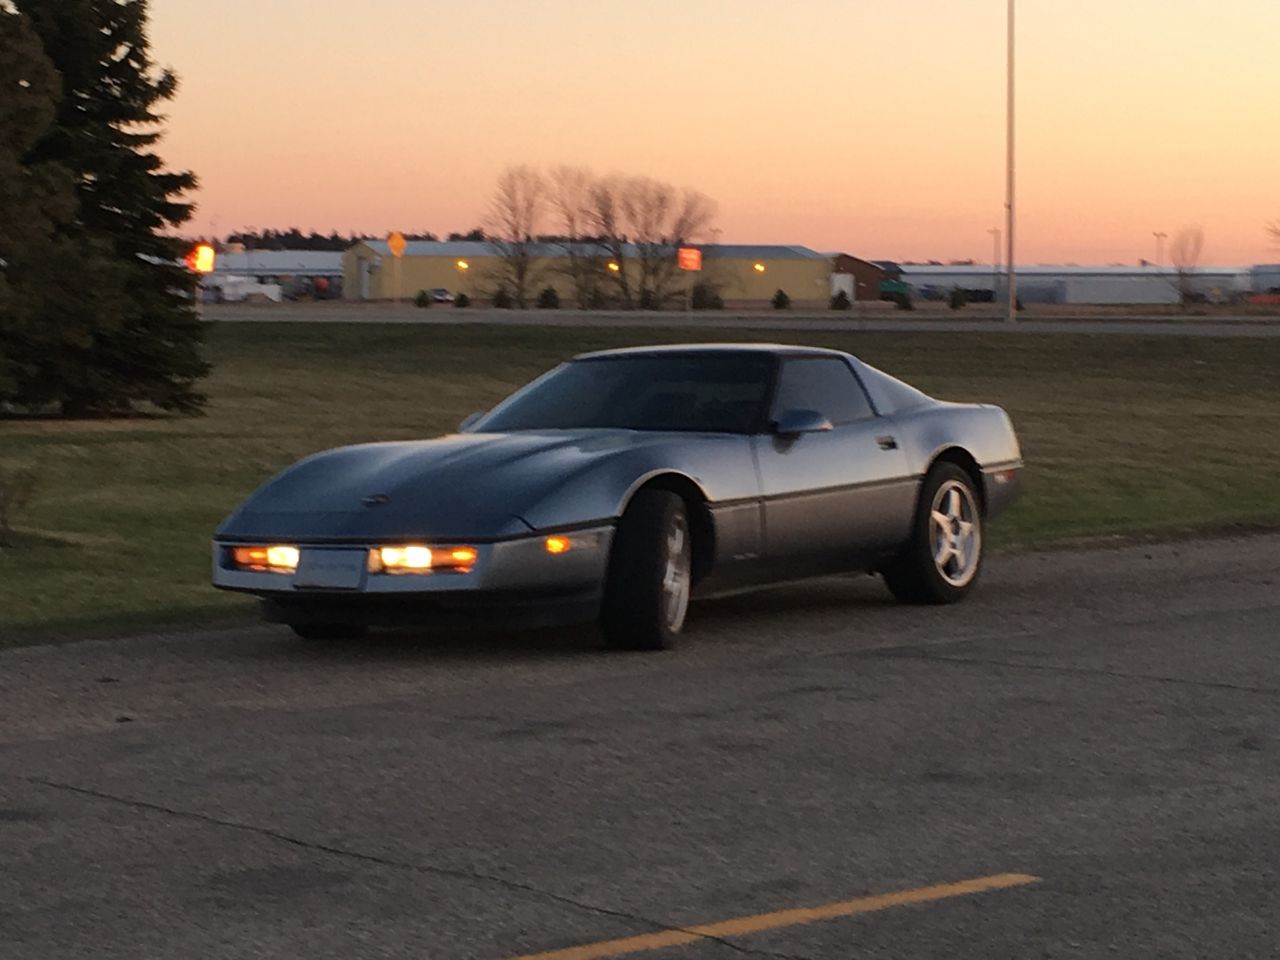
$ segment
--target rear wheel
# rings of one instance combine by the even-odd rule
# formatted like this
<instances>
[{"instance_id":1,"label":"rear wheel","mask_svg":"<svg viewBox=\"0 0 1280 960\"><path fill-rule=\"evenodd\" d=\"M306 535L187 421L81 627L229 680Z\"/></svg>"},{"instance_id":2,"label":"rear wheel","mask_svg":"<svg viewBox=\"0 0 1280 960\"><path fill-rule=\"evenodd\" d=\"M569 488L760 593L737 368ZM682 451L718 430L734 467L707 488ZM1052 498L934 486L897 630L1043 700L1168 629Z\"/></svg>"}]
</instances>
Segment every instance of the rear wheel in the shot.
<instances>
[{"instance_id":1,"label":"rear wheel","mask_svg":"<svg viewBox=\"0 0 1280 960\"><path fill-rule=\"evenodd\" d=\"M935 465L925 479L913 524L912 538L902 554L882 571L886 583L896 598L903 602L939 604L959 601L972 587L980 572L982 557L982 515L970 475L955 463L943 462Z\"/></svg>"},{"instance_id":2,"label":"rear wheel","mask_svg":"<svg viewBox=\"0 0 1280 960\"><path fill-rule=\"evenodd\" d=\"M367 630L364 626L357 625L313 623L290 623L290 628L299 638L310 641L328 641L357 640L362 638Z\"/></svg>"},{"instance_id":3,"label":"rear wheel","mask_svg":"<svg viewBox=\"0 0 1280 960\"><path fill-rule=\"evenodd\" d=\"M618 524L613 542L600 621L606 645L616 649L655 650L671 647L683 627L687 613L692 583L692 544L687 513L682 497L668 491L654 489L637 492Z\"/></svg>"}]
</instances>

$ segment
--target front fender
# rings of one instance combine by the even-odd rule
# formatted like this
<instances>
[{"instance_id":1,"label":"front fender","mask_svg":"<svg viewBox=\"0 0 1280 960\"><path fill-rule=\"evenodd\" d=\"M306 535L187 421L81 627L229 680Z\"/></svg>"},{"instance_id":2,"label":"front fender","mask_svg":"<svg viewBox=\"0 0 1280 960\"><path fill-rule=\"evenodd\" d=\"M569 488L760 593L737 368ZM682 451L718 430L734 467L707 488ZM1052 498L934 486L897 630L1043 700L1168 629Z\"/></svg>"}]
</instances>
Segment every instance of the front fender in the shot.
<instances>
[{"instance_id":1,"label":"front fender","mask_svg":"<svg viewBox=\"0 0 1280 960\"><path fill-rule=\"evenodd\" d=\"M745 436L699 434L621 451L586 464L567 475L551 490L521 515L530 526L539 530L617 519L637 489L660 475L675 474L686 478L695 485L709 504L759 497L759 482L749 438Z\"/></svg>"}]
</instances>

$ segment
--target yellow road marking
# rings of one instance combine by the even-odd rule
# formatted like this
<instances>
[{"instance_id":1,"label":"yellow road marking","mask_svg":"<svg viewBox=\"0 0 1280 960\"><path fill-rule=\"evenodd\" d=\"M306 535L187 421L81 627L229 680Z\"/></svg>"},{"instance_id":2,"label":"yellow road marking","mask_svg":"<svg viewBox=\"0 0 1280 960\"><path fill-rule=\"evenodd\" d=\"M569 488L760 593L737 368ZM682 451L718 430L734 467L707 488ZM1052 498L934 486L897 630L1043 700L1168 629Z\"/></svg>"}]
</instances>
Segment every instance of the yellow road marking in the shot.
<instances>
[{"instance_id":1,"label":"yellow road marking","mask_svg":"<svg viewBox=\"0 0 1280 960\"><path fill-rule=\"evenodd\" d=\"M798 908L742 917L676 930L668 930L517 957L513 960L595 960L689 944L705 938L727 938L830 919L869 913L895 907L940 900L1038 883L1041 878L1023 874L1000 874L947 884L942 884L871 896L808 908Z\"/></svg>"}]
</instances>

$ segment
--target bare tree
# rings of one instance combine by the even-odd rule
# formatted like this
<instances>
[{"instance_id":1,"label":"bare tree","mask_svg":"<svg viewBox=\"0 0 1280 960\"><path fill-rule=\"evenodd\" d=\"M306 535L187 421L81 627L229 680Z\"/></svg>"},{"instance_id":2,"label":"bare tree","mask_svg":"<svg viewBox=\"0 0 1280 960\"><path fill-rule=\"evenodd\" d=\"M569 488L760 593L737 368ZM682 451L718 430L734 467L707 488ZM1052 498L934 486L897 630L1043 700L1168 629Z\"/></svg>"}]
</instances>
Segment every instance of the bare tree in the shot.
<instances>
[{"instance_id":1,"label":"bare tree","mask_svg":"<svg viewBox=\"0 0 1280 960\"><path fill-rule=\"evenodd\" d=\"M588 221L610 259L607 268L611 273L618 292L619 301L624 308L632 309L635 305L627 263L627 251L628 245L623 209L622 196L626 188L627 178L615 175L593 181L589 190Z\"/></svg>"},{"instance_id":2,"label":"bare tree","mask_svg":"<svg viewBox=\"0 0 1280 960\"><path fill-rule=\"evenodd\" d=\"M671 185L648 178L633 178L625 195L624 210L630 229L639 267L639 283L643 305L662 306L673 293L673 281L677 274L676 250L702 237L710 228L715 212L715 206L704 194L688 189L679 190Z\"/></svg>"},{"instance_id":3,"label":"bare tree","mask_svg":"<svg viewBox=\"0 0 1280 960\"><path fill-rule=\"evenodd\" d=\"M592 173L585 168L563 165L553 169L549 176L550 204L556 215L566 261L563 273L569 278L579 308L597 307L603 298L602 285L607 272L607 252L592 231L592 196L595 179Z\"/></svg>"},{"instance_id":4,"label":"bare tree","mask_svg":"<svg viewBox=\"0 0 1280 960\"><path fill-rule=\"evenodd\" d=\"M1184 227L1174 237L1170 246L1170 260L1175 270L1176 276L1175 282L1181 303L1185 305L1193 302L1194 296L1193 276L1200 263L1204 242L1204 231L1198 226Z\"/></svg>"},{"instance_id":5,"label":"bare tree","mask_svg":"<svg viewBox=\"0 0 1280 960\"><path fill-rule=\"evenodd\" d=\"M1280 219L1268 222L1266 229L1274 244L1278 248L1280 248Z\"/></svg>"},{"instance_id":6,"label":"bare tree","mask_svg":"<svg viewBox=\"0 0 1280 960\"><path fill-rule=\"evenodd\" d=\"M615 177L598 180L592 189L591 218L592 226L620 269L613 271L624 306L659 307L676 293L674 281L678 273L676 249L709 235L716 211L715 204L702 193L645 177ZM627 269L628 260L633 261L637 296L633 292L631 271Z\"/></svg>"},{"instance_id":7,"label":"bare tree","mask_svg":"<svg viewBox=\"0 0 1280 960\"><path fill-rule=\"evenodd\" d=\"M537 254L537 235L546 210L547 198L547 182L538 170L529 166L521 165L507 168L499 177L491 203L485 226L485 238L497 256L498 264L496 279L499 289L508 289L518 308L526 308L544 268Z\"/></svg>"}]
</instances>

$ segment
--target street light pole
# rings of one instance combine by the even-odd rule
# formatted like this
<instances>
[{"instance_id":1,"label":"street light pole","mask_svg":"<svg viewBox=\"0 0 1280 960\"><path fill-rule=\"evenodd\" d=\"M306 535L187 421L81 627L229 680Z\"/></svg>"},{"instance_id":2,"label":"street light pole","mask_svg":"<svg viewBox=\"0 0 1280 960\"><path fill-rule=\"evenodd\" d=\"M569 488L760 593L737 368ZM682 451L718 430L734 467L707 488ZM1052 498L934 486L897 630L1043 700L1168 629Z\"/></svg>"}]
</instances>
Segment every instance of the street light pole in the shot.
<instances>
[{"instance_id":1,"label":"street light pole","mask_svg":"<svg viewBox=\"0 0 1280 960\"><path fill-rule=\"evenodd\" d=\"M1158 268L1162 265L1163 253L1163 242L1167 237L1167 233L1159 231L1154 231L1153 235L1156 240L1156 255L1155 264Z\"/></svg>"},{"instance_id":2,"label":"street light pole","mask_svg":"<svg viewBox=\"0 0 1280 960\"><path fill-rule=\"evenodd\" d=\"M1017 301L1015 255L1015 0L1008 0L1007 27L1007 122L1006 227L1008 283L1008 322L1015 323Z\"/></svg>"},{"instance_id":3,"label":"street light pole","mask_svg":"<svg viewBox=\"0 0 1280 960\"><path fill-rule=\"evenodd\" d=\"M992 283L993 281L993 305L998 305L999 299L999 284L1000 250L1001 230L997 227L993 227L987 231L993 238Z\"/></svg>"}]
</instances>

